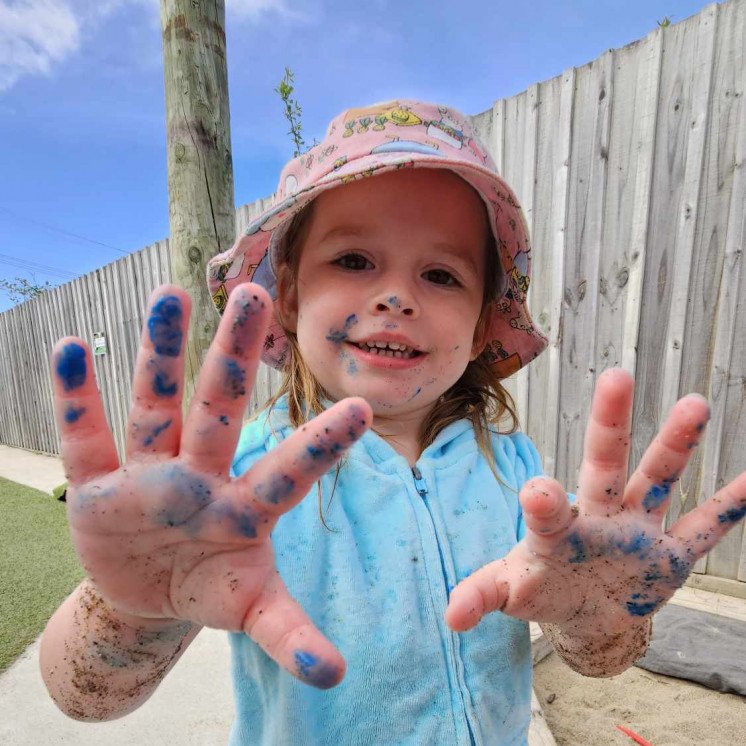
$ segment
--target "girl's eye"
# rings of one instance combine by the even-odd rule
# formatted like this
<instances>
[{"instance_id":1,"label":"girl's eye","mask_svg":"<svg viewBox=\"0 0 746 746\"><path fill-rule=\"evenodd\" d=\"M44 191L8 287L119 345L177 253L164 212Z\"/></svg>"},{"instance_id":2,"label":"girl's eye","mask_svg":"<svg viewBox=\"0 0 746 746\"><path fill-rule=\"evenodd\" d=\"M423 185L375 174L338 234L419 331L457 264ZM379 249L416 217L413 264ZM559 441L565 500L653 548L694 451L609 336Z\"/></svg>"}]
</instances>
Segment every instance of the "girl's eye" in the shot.
<instances>
[{"instance_id":1,"label":"girl's eye","mask_svg":"<svg viewBox=\"0 0 746 746\"><path fill-rule=\"evenodd\" d=\"M436 284L455 287L460 287L461 283L448 271L440 269L434 269L426 272L424 276Z\"/></svg>"},{"instance_id":2,"label":"girl's eye","mask_svg":"<svg viewBox=\"0 0 746 746\"><path fill-rule=\"evenodd\" d=\"M342 256L337 259L333 263L350 270L360 270L367 269L365 265L370 263L366 258L358 254L350 253Z\"/></svg>"}]
</instances>

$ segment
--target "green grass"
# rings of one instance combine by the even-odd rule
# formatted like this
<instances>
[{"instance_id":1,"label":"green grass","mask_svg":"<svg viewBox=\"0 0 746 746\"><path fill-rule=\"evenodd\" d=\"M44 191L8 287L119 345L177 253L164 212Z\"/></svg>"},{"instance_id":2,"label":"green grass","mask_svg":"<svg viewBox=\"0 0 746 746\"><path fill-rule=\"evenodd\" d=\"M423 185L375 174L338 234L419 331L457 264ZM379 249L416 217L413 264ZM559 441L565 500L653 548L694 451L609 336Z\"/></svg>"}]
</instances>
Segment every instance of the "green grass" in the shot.
<instances>
[{"instance_id":1,"label":"green grass","mask_svg":"<svg viewBox=\"0 0 746 746\"><path fill-rule=\"evenodd\" d=\"M70 540L66 517L65 504L37 490L0 478L0 672L6 669L41 632L54 611L84 576Z\"/></svg>"}]
</instances>

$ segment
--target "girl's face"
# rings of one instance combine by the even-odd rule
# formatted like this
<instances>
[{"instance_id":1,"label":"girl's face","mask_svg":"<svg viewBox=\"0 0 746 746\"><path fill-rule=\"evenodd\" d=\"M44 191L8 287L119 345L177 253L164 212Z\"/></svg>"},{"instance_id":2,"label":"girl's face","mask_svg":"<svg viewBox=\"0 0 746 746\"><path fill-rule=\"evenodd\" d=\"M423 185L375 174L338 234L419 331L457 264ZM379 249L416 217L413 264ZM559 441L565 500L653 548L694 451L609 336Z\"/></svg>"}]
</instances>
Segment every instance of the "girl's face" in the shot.
<instances>
[{"instance_id":1,"label":"girl's face","mask_svg":"<svg viewBox=\"0 0 746 746\"><path fill-rule=\"evenodd\" d=\"M296 334L305 363L335 401L352 395L365 397L376 415L387 416L428 411L440 395L453 385L484 346L483 334L475 332L482 307L486 244L489 233L485 208L477 193L458 176L448 171L422 168L397 171L359 181L322 193L315 201L301 252L297 281L285 300L286 322ZM377 346L385 342L387 348L402 346L405 350L385 351Z\"/></svg>"}]
</instances>

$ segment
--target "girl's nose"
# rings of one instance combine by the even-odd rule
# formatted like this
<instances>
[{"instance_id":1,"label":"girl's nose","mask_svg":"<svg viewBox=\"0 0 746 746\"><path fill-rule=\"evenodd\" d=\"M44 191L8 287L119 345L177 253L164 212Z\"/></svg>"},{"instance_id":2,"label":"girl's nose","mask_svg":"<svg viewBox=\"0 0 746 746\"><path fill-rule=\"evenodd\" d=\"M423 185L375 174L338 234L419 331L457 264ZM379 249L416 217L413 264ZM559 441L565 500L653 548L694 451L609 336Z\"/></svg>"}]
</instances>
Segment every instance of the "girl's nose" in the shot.
<instances>
[{"instance_id":1,"label":"girl's nose","mask_svg":"<svg viewBox=\"0 0 746 746\"><path fill-rule=\"evenodd\" d=\"M382 294L372 299L372 312L375 314L380 314L403 315L411 318L417 316L417 308L414 300L410 297L399 294Z\"/></svg>"}]
</instances>

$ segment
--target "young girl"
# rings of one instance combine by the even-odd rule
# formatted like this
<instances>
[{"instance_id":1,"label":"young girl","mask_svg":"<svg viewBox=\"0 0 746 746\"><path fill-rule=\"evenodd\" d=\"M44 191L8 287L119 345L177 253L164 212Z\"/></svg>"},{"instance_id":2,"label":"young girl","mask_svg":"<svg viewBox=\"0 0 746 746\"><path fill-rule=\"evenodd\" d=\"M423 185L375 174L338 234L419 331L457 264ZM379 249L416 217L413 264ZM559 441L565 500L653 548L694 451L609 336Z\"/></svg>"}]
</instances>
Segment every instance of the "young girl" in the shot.
<instances>
[{"instance_id":1,"label":"young girl","mask_svg":"<svg viewBox=\"0 0 746 746\"><path fill-rule=\"evenodd\" d=\"M679 401L627 484L633 380L623 369L607 370L597 382L574 507L559 482L545 477L534 444L518 430L511 400L500 381L530 362L548 343L531 321L526 302L531 263L527 229L518 203L465 118L453 109L412 101L396 101L346 112L332 121L325 141L285 166L274 208L253 222L231 251L212 260L207 277L222 319L182 429L182 344L190 309L189 297L177 287L160 287L152 297L135 372L126 464L120 467L96 387L89 351L80 339L61 339L54 354L57 414L69 483L68 512L73 540L88 577L54 614L42 638L41 667L50 694L65 713L82 720L114 719L142 705L204 625L230 631L236 710L232 744L526 744L532 663L526 619L540 621L559 654L576 670L592 676L616 675L645 653L652 616L683 583L694 563L746 514L746 472L664 533L661 528L670 493L709 417L707 402L695 393ZM240 430L259 358L284 371L283 385L267 410ZM498 432L506 415L512 427Z\"/></svg>"}]
</instances>

